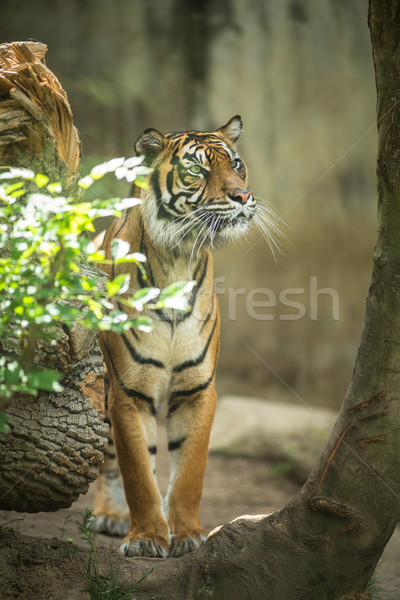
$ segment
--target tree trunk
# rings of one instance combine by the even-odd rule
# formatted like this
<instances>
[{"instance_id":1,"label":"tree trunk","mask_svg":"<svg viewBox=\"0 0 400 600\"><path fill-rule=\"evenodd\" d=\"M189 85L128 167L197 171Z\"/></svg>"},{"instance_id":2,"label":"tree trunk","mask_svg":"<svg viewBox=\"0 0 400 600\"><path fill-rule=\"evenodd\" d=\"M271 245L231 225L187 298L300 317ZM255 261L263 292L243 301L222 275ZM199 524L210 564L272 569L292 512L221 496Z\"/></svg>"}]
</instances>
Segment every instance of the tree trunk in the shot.
<instances>
[{"instance_id":1,"label":"tree trunk","mask_svg":"<svg viewBox=\"0 0 400 600\"><path fill-rule=\"evenodd\" d=\"M107 440L107 426L103 423L104 413L103 361L96 340L97 333L77 325L70 329L60 326L55 347L45 340L39 340L34 363L41 367L53 368L65 374L62 380L64 391L58 394L41 392L35 399L31 396L15 396L7 410L10 434L0 434L0 508L31 512L56 510L68 506L87 490L90 482L97 478ZM49 176L52 181L63 181L65 191L72 194L76 192L79 173L80 142L66 94L57 79L42 62L46 49L45 44L16 42L0 45L0 165L29 168ZM85 275L100 275L99 286L105 288L105 275L87 265L81 269Z\"/></svg>"},{"instance_id":2,"label":"tree trunk","mask_svg":"<svg viewBox=\"0 0 400 600\"><path fill-rule=\"evenodd\" d=\"M150 567L154 569L142 584L136 597L181 600L207 596L207 591L219 600L297 600L315 598L338 598L345 594L363 592L400 516L400 281L399 277L400 251L400 183L398 179L400 166L400 84L398 76L400 69L400 0L370 0L370 23L378 96L378 128L379 134L378 167L379 196L378 209L378 233L373 262L372 277L360 347L350 386L341 411L322 456L298 495L281 511L266 517L244 517L224 526L211 536L200 550L181 559L161 561L134 558L124 572L131 582Z\"/></svg>"},{"instance_id":3,"label":"tree trunk","mask_svg":"<svg viewBox=\"0 0 400 600\"><path fill-rule=\"evenodd\" d=\"M49 176L52 181L62 181L69 191L74 192L79 174L80 146L79 135L73 123L73 115L65 92L55 76L43 63L47 48L44 44L32 42L15 42L0 45L0 166L18 166L30 168L36 172L42 172Z\"/></svg>"}]
</instances>

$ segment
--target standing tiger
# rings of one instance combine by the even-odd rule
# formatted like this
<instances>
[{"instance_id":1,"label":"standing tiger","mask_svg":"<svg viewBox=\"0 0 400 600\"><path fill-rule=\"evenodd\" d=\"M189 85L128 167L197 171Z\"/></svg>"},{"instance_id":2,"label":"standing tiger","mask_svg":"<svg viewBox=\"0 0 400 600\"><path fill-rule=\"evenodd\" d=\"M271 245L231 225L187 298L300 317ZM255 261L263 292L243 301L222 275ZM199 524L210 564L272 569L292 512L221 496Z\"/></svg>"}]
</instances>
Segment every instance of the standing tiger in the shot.
<instances>
[{"instance_id":1,"label":"standing tiger","mask_svg":"<svg viewBox=\"0 0 400 600\"><path fill-rule=\"evenodd\" d=\"M244 233L255 213L256 203L247 182L246 169L234 146L242 130L242 119L236 115L226 125L211 133L193 131L162 134L154 129L146 129L134 146L138 155L144 155L144 164L151 167L147 188L141 191L141 203L113 222L104 237L103 246L106 259L111 259L111 243L116 237L130 243L130 252L140 251L147 256L146 270L148 279L144 281L141 270L131 266L131 293L148 285L163 288L176 281L193 280L197 283L189 296L189 311L149 310L153 320L153 329L150 334L134 330L121 335L109 331L101 332L100 343L108 373L108 406L117 458L129 511L130 523L129 529L120 476L107 456L99 482L95 506L96 531L125 535L120 551L129 556L178 557L196 548L206 539L207 532L201 527L199 508L211 428L216 405L215 374L219 352L219 309L214 286L213 258L209 249ZM167 496L163 504L155 477L155 456L157 451L156 418L163 403L167 403L167 433L170 458L170 483ZM127 264L114 264L106 270L111 277L127 272Z\"/></svg>"}]
</instances>

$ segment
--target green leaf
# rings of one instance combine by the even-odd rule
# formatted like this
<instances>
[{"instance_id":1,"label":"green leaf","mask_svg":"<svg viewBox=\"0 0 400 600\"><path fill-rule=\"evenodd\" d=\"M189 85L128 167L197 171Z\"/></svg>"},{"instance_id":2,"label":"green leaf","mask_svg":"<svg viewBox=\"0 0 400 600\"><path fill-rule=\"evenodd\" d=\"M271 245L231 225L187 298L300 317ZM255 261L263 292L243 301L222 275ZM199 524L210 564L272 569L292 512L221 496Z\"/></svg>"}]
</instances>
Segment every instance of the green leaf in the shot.
<instances>
[{"instance_id":1,"label":"green leaf","mask_svg":"<svg viewBox=\"0 0 400 600\"><path fill-rule=\"evenodd\" d=\"M140 252L136 252L134 253L125 255L123 258L116 259L115 262L116 264L129 263L142 263L147 261L147 257L142 253Z\"/></svg>"},{"instance_id":2,"label":"green leaf","mask_svg":"<svg viewBox=\"0 0 400 600\"><path fill-rule=\"evenodd\" d=\"M34 171L30 169L22 168L12 168L7 171L3 173L0 173L0 180L5 179L25 179L30 180L34 179L35 175Z\"/></svg>"},{"instance_id":3,"label":"green leaf","mask_svg":"<svg viewBox=\"0 0 400 600\"><path fill-rule=\"evenodd\" d=\"M142 288L135 293L129 301L129 305L133 306L136 310L141 311L143 310L144 306L158 297L160 293L160 289L156 288Z\"/></svg>"},{"instance_id":4,"label":"green leaf","mask_svg":"<svg viewBox=\"0 0 400 600\"><path fill-rule=\"evenodd\" d=\"M124 240L117 238L113 238L111 246L111 254L114 261L118 260L126 256L130 250L130 243Z\"/></svg>"},{"instance_id":5,"label":"green leaf","mask_svg":"<svg viewBox=\"0 0 400 600\"><path fill-rule=\"evenodd\" d=\"M194 281L178 282L174 283L163 289L156 304L157 308L169 308L184 311L188 309L188 303L187 296L193 289L198 282Z\"/></svg>"},{"instance_id":6,"label":"green leaf","mask_svg":"<svg viewBox=\"0 0 400 600\"><path fill-rule=\"evenodd\" d=\"M55 182L47 185L47 190L52 194L60 194L62 191L62 186L60 182Z\"/></svg>"},{"instance_id":7,"label":"green leaf","mask_svg":"<svg viewBox=\"0 0 400 600\"><path fill-rule=\"evenodd\" d=\"M11 193L11 197L15 199L16 199L24 195L25 195L26 191L25 189L18 189L20 190L15 190L15 191Z\"/></svg>"},{"instance_id":8,"label":"green leaf","mask_svg":"<svg viewBox=\"0 0 400 600\"><path fill-rule=\"evenodd\" d=\"M85 176L79 180L78 184L81 188L85 190L89 188L94 182L93 178L89 176Z\"/></svg>"},{"instance_id":9,"label":"green leaf","mask_svg":"<svg viewBox=\"0 0 400 600\"><path fill-rule=\"evenodd\" d=\"M7 185L5 189L6 193L10 195L13 195L13 191L14 192L21 189L22 187L24 191L24 189L25 185L23 181L19 181L12 184ZM24 192L25 191L21 192L24 193Z\"/></svg>"},{"instance_id":10,"label":"green leaf","mask_svg":"<svg viewBox=\"0 0 400 600\"><path fill-rule=\"evenodd\" d=\"M6 433L6 434L10 432L10 429L7 423L7 415L4 413L0 413L0 433Z\"/></svg>"},{"instance_id":11,"label":"green leaf","mask_svg":"<svg viewBox=\"0 0 400 600\"><path fill-rule=\"evenodd\" d=\"M60 377L61 379L61 374L53 370L49 369L40 369L34 365L30 370L27 375L27 382L28 386L41 390L48 391L59 392L63 391L63 387L59 383Z\"/></svg>"},{"instance_id":12,"label":"green leaf","mask_svg":"<svg viewBox=\"0 0 400 600\"><path fill-rule=\"evenodd\" d=\"M24 372L22 368L17 361L11 361L7 366L5 370L5 379L6 383L12 385L17 383L22 380L24 376Z\"/></svg>"},{"instance_id":13,"label":"green leaf","mask_svg":"<svg viewBox=\"0 0 400 600\"><path fill-rule=\"evenodd\" d=\"M139 188L146 189L148 188L148 182L146 178L146 177L140 175L136 177L135 182L135 186L136 184Z\"/></svg>"},{"instance_id":14,"label":"green leaf","mask_svg":"<svg viewBox=\"0 0 400 600\"><path fill-rule=\"evenodd\" d=\"M125 161L125 157L121 157L117 158L114 158L109 161L103 163L95 166L91 169L90 176L95 180L99 179L107 173L113 172L117 169L122 166Z\"/></svg>"},{"instance_id":15,"label":"green leaf","mask_svg":"<svg viewBox=\"0 0 400 600\"><path fill-rule=\"evenodd\" d=\"M126 210L135 206L141 203L141 199L134 197L130 197L126 198L123 198L119 201L117 201L114 207L116 210L121 211Z\"/></svg>"},{"instance_id":16,"label":"green leaf","mask_svg":"<svg viewBox=\"0 0 400 600\"><path fill-rule=\"evenodd\" d=\"M131 323L131 327L139 329L140 331L147 332L151 332L152 328L152 322L150 318L143 316L139 316Z\"/></svg>"},{"instance_id":17,"label":"green leaf","mask_svg":"<svg viewBox=\"0 0 400 600\"><path fill-rule=\"evenodd\" d=\"M129 290L130 278L130 274L121 274L116 277L111 281L106 281L108 295L110 296L119 295L124 293Z\"/></svg>"},{"instance_id":18,"label":"green leaf","mask_svg":"<svg viewBox=\"0 0 400 600\"><path fill-rule=\"evenodd\" d=\"M44 175L45 174L38 173L37 175L36 173L34 180L38 188L41 188L48 184L49 180L48 176Z\"/></svg>"}]
</instances>

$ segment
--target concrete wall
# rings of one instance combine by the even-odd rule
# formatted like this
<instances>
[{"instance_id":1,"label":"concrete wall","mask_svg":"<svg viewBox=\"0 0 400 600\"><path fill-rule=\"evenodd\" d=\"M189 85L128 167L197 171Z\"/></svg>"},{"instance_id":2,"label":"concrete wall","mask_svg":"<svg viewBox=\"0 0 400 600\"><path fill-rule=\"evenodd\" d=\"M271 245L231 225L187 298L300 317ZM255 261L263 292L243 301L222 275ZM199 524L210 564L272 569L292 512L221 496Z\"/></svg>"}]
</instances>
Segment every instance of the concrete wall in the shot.
<instances>
[{"instance_id":1,"label":"concrete wall","mask_svg":"<svg viewBox=\"0 0 400 600\"><path fill-rule=\"evenodd\" d=\"M282 255L275 260L257 232L251 240L223 250L216 257L217 276L226 278L221 296L223 319L223 345L220 368L220 390L289 397L298 402L288 385L307 402L338 404L346 387L358 340L369 275L369 265L374 239L375 165L376 140L374 75L367 20L367 0L190 0L117 0L23 1L3 0L0 36L4 41L32 38L49 44L48 64L59 77L70 98L88 162L132 152L134 141L144 128L152 126L164 131L191 128L207 129L220 126L238 112L246 125L239 147L248 165L254 193L272 204L287 223ZM334 319L331 294L318 294L318 318L310 318L310 302L314 301L310 277L316 278L318 288L334 288L340 300L340 320ZM307 313L301 320L283 320L279 317L297 313L279 301L279 296L287 288L302 290L285 297L302 303ZM253 289L268 288L276 299L276 308L267 307L266 292L251 296ZM249 303L259 316L249 315ZM256 300L265 303L254 309Z\"/></svg>"}]
</instances>

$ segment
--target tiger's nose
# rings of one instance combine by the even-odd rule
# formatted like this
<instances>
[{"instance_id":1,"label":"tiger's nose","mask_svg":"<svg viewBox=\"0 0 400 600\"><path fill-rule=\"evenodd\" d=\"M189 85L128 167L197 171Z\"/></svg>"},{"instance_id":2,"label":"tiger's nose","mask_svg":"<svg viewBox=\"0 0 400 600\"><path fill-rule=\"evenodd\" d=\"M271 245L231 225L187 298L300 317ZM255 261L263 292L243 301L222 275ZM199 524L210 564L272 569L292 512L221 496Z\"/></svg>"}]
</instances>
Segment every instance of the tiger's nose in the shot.
<instances>
[{"instance_id":1,"label":"tiger's nose","mask_svg":"<svg viewBox=\"0 0 400 600\"><path fill-rule=\"evenodd\" d=\"M249 188L245 190L243 190L236 188L238 189L235 189L231 197L234 201L244 204L248 201L251 196L251 192Z\"/></svg>"}]
</instances>

